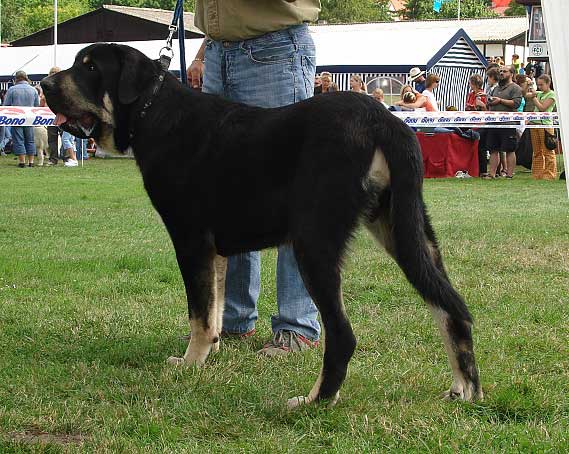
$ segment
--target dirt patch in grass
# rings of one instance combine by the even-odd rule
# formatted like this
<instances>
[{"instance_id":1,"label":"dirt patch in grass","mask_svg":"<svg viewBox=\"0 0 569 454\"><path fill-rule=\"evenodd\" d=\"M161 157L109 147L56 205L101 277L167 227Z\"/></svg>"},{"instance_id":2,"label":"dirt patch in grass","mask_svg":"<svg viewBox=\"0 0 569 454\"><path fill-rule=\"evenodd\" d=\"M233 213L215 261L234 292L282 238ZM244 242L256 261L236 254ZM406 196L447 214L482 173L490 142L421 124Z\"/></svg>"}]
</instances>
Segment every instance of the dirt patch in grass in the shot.
<instances>
[{"instance_id":1,"label":"dirt patch in grass","mask_svg":"<svg viewBox=\"0 0 569 454\"><path fill-rule=\"evenodd\" d=\"M6 436L9 440L26 444L50 444L62 446L73 445L80 445L87 441L88 437L82 434L54 433L47 432L37 428L32 428L18 432L11 432Z\"/></svg>"}]
</instances>

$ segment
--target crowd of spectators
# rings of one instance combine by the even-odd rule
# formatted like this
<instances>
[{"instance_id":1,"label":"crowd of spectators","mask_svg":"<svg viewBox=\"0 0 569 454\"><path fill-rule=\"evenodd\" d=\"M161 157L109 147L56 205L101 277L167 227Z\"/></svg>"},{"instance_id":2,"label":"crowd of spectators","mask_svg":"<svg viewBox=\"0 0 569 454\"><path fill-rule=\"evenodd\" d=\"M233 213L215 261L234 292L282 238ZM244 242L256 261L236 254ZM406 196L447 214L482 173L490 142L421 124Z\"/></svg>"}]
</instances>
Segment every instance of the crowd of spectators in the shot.
<instances>
[{"instance_id":1,"label":"crowd of spectators","mask_svg":"<svg viewBox=\"0 0 569 454\"><path fill-rule=\"evenodd\" d=\"M465 102L466 110L518 112L550 112L556 110L556 96L549 76L545 74L542 62L528 61L525 65L515 53L509 66L500 58L490 58L485 77L474 73L469 79L469 92ZM482 128L472 137L479 138L479 173L482 178L489 179L500 177L513 178L516 161L516 153L521 145L530 149L532 176L537 179L554 179L557 175L555 151L546 146L546 138L556 135L549 121L542 121L544 128L526 129L513 124L511 128ZM401 87L399 99L391 104L386 102L384 90L376 88L369 94L389 110L423 110L431 112L440 110L435 91L442 79L436 74L427 74L416 66L410 70L406 84ZM88 159L90 150L96 149L94 142L77 138L55 126L47 127L49 155L48 166L56 166L61 159L66 167L78 166L77 152L84 159ZM20 167L33 167L36 150L34 143L34 127L0 126L0 150L3 156L6 151L14 153ZM45 101L39 85L32 86L24 71L18 71L15 75L15 84L0 95L0 104L23 106L45 106ZM314 95L340 90L330 72L324 71L314 77ZM354 74L349 79L350 90L357 93L368 94L366 83L360 75ZM50 70L49 75L59 72L59 68L55 67ZM452 106L446 106L446 110L457 110Z\"/></svg>"},{"instance_id":2,"label":"crowd of spectators","mask_svg":"<svg viewBox=\"0 0 569 454\"><path fill-rule=\"evenodd\" d=\"M525 64L519 60L519 56L514 54L511 65L506 65L501 58L490 58L485 77L476 73L468 79L469 90L465 103L465 110L508 112L551 112L556 110L556 96L552 88L551 79L544 71L543 63L529 61ZM555 137L553 128L526 128L512 123L509 128L507 124L497 128L481 128L468 134L468 138L479 139L479 173L482 178L490 180L498 177L513 178L517 159L517 153L521 144L530 149L532 176L537 179L554 179L557 175L555 149L551 149L546 146L548 136ZM416 66L410 70L406 84L401 87L399 99L390 104L385 101L385 92L379 87L368 93L365 82L360 75L351 75L349 82L350 91L369 95L391 110L421 110L432 112L441 110L434 91L441 82L440 76L433 73L427 74ZM315 94L338 91L338 86L333 82L332 73L322 72L315 78ZM434 131L458 132L464 138L464 131L457 128L438 128ZM542 121L543 126L551 126L551 121ZM458 110L453 106L446 106L445 110Z\"/></svg>"},{"instance_id":3,"label":"crowd of spectators","mask_svg":"<svg viewBox=\"0 0 569 454\"><path fill-rule=\"evenodd\" d=\"M37 126L33 127L17 126L0 126L0 151L3 156L12 152L20 168L34 167L36 156L44 150L35 149L42 132L38 129L47 128L48 156L47 166L57 165L58 161L62 160L65 167L78 167L77 152L82 159L89 159L88 149L94 149L94 142L89 143L86 139L77 138L55 126ZM46 106L45 100L39 84L34 87L24 71L16 71L14 78L14 85L0 95L0 105L29 107ZM58 67L52 67L47 75L52 75L60 70ZM38 159L40 166L44 163L43 154Z\"/></svg>"}]
</instances>

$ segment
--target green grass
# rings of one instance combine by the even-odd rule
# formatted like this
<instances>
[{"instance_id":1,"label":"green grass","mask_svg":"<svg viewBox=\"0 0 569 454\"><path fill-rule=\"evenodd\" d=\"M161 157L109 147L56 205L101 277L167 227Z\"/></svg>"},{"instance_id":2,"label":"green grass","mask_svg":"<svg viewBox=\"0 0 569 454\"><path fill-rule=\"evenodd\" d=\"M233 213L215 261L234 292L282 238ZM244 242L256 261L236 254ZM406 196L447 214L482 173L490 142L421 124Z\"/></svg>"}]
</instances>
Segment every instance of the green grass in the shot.
<instances>
[{"instance_id":1,"label":"green grass","mask_svg":"<svg viewBox=\"0 0 569 454\"><path fill-rule=\"evenodd\" d=\"M1 200L0 205L0 452L194 453L217 452L325 452L348 453L377 452L569 452L569 207L564 182L536 182L521 171L512 181L427 180L425 194L451 278L466 299L475 318L475 345L486 400L480 403L444 402L438 395L451 384L451 376L440 337L426 307L384 252L376 248L366 231L356 234L344 274L345 303L359 341L338 405L332 409L313 407L290 413L283 408L287 398L308 392L318 374L322 349L283 359L260 359L254 352L270 335L269 315L275 312L274 251L264 251L258 334L245 342L226 341L203 369L173 369L164 362L171 354L182 354L186 346L178 338L188 330L185 297L169 237L145 194L133 160L99 160L88 162L84 168L49 168L17 169L11 157L0 159Z\"/></svg>"}]
</instances>

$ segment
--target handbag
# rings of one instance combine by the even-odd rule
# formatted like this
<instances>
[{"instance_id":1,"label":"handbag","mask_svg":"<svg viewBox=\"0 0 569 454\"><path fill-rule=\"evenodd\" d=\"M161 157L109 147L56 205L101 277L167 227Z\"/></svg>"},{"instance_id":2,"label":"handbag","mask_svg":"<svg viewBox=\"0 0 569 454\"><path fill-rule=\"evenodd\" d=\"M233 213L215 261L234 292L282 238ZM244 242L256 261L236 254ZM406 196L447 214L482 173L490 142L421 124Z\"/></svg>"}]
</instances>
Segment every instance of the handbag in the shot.
<instances>
[{"instance_id":1,"label":"handbag","mask_svg":"<svg viewBox=\"0 0 569 454\"><path fill-rule=\"evenodd\" d=\"M558 145L558 141L557 137L555 133L551 134L546 130L544 130L544 141L545 147L549 150L556 150L556 149Z\"/></svg>"}]
</instances>

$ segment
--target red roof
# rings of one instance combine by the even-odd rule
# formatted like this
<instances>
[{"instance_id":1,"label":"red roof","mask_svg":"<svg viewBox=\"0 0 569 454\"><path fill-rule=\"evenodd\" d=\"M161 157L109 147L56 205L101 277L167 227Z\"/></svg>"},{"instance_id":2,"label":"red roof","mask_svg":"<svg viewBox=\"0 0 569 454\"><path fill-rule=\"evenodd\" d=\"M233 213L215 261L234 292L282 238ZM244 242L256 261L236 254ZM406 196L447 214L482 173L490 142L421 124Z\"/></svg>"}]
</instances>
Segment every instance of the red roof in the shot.
<instances>
[{"instance_id":1,"label":"red roof","mask_svg":"<svg viewBox=\"0 0 569 454\"><path fill-rule=\"evenodd\" d=\"M508 7L511 1L512 0L493 0L492 2L493 8L500 7Z\"/></svg>"}]
</instances>

